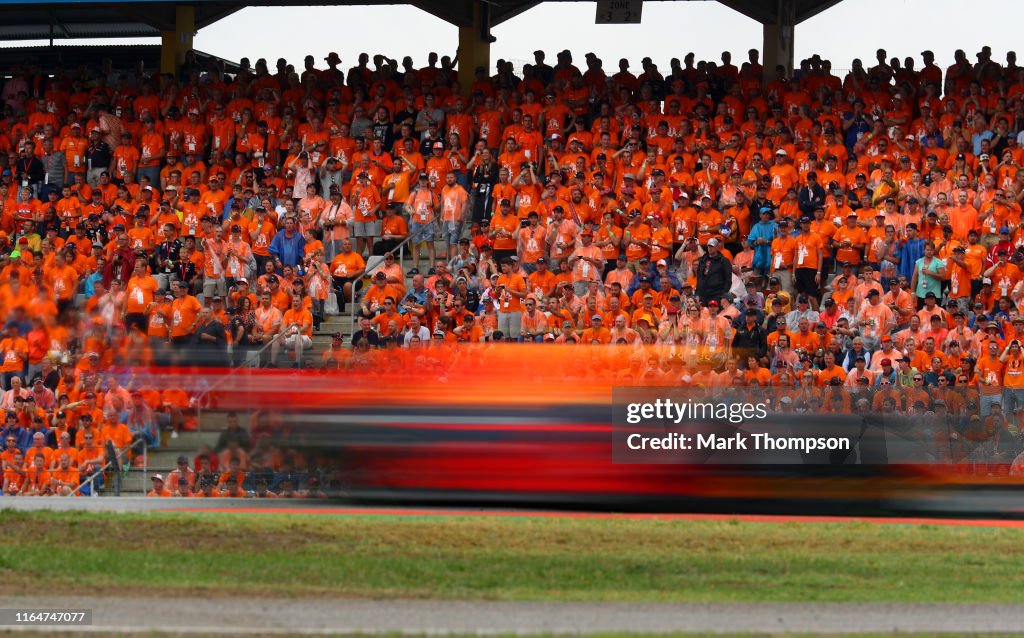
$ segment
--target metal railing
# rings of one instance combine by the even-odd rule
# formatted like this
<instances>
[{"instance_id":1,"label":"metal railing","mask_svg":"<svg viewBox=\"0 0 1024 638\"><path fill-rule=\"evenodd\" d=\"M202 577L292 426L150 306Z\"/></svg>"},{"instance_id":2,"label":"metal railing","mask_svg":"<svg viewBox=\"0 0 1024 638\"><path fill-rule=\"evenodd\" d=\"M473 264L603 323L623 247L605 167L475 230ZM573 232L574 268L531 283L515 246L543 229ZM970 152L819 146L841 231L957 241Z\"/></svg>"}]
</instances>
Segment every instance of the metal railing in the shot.
<instances>
[{"instance_id":1,"label":"metal railing","mask_svg":"<svg viewBox=\"0 0 1024 638\"><path fill-rule=\"evenodd\" d=\"M404 263L404 253L405 247L413 238L411 231L398 245L386 252L394 254L398 251L399 263L404 275L406 271ZM355 331L355 323L356 309L358 305L358 293L353 282L352 297L350 308L350 326L353 332ZM370 264L370 260L378 256L370 255L367 261L367 267L363 275L360 279L364 281L368 278L368 273L371 269ZM378 262L373 262L373 269L377 268L381 264ZM436 217L434 223L440 224ZM418 262L414 267L418 267ZM380 256L381 261L384 258ZM344 290L341 294L344 295Z\"/></svg>"},{"instance_id":2,"label":"metal railing","mask_svg":"<svg viewBox=\"0 0 1024 638\"><path fill-rule=\"evenodd\" d=\"M254 357L260 360L267 349L272 347L282 335L282 333L276 333L270 341L261 346L258 350L248 353L246 361L239 365L231 368L226 374L222 375L219 379L209 386L199 395L195 398L195 407L197 428L197 432L202 432L202 420L201 416L204 400L208 399L212 392L234 378L240 371L251 369L248 364L250 360Z\"/></svg>"},{"instance_id":3,"label":"metal railing","mask_svg":"<svg viewBox=\"0 0 1024 638\"><path fill-rule=\"evenodd\" d=\"M124 449L119 451L114 447L112 441L108 440L105 447L106 457L106 461L103 466L95 471L88 477L86 481L80 483L70 494L72 496L80 495L83 488L87 486L90 488L90 496L98 496L95 487L95 482L98 477L102 476L109 470L113 470L113 479L115 496L120 496L121 488L121 472L123 456L128 453L130 447Z\"/></svg>"},{"instance_id":4,"label":"metal railing","mask_svg":"<svg viewBox=\"0 0 1024 638\"><path fill-rule=\"evenodd\" d=\"M195 407L198 433L202 431L202 420L201 416L204 400L208 399L212 392L234 378L242 369L248 369L247 361L241 365L232 368L195 398ZM413 238L411 233L395 247L387 252L398 254L400 266L405 273L404 259L405 255L405 248ZM359 304L359 294L353 282L352 297L350 304L350 327L354 332L355 326L356 309ZM282 337L282 333L278 333L268 342L255 351L249 353L248 357L257 357L261 358L267 349L272 347L277 340ZM372 268L376 268L381 264L374 260ZM367 263L367 271L371 270L369 259ZM361 280L368 279L365 271ZM301 368L302 362L298 360L298 364ZM370 260L377 256L371 255Z\"/></svg>"}]
</instances>

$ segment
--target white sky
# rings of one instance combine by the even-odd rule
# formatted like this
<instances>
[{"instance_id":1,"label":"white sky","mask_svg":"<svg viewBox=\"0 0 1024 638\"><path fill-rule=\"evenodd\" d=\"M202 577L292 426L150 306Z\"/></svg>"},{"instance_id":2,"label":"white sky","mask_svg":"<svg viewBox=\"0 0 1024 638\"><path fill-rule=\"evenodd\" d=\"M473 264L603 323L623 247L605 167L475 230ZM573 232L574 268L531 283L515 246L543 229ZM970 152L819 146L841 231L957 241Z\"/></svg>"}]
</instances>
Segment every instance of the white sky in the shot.
<instances>
[{"instance_id":1,"label":"white sky","mask_svg":"<svg viewBox=\"0 0 1024 638\"><path fill-rule=\"evenodd\" d=\"M584 54L593 50L614 73L619 57L626 57L635 71L641 58L649 55L664 72L670 59L693 51L699 59L718 59L721 52L730 49L736 62L743 62L747 49L762 46L762 25L714 1L670 2L649 1L644 4L642 25L595 25L595 2L553 2L542 4L493 29L492 62L499 58L531 62L533 49L547 50L549 62L554 63L554 52L568 48L581 68ZM305 54L315 55L321 68L327 52L338 51L345 69L354 64L359 52L380 53L396 58L411 54L417 67L425 64L428 51L454 55L458 29L407 4L364 7L249 7L197 33L195 48L230 60L266 58L272 67L279 56L300 67ZM886 48L890 57L912 55L920 68L920 51L933 49L939 65L951 65L954 48L964 48L971 60L984 44L991 45L995 59L1002 62L1007 50L1015 50L1015 33L1021 6L1020 0L847 0L796 27L797 60L818 53L832 61L834 69L848 69L854 56L871 65L876 48ZM116 41L154 43L153 39Z\"/></svg>"},{"instance_id":2,"label":"white sky","mask_svg":"<svg viewBox=\"0 0 1024 638\"><path fill-rule=\"evenodd\" d=\"M532 50L544 49L553 65L554 52L568 48L580 67L585 53L593 50L613 73L618 59L625 56L637 70L640 59L648 54L663 71L671 59L692 50L699 59L717 59L723 50L732 50L734 59L744 60L747 49L762 46L762 25L714 1L677 2L644 2L642 25L595 25L595 2L552 2L542 4L491 30L497 41L492 47L492 62L498 58L532 61ZM399 59L410 54L417 66L424 65L429 51L452 55L457 45L457 28L408 5L366 7L248 8L199 32L194 45L200 50L236 61L241 57L266 57L272 66L280 56L299 67L305 54L313 54L320 62L332 49L340 53L344 69L353 64L359 52L380 53ZM855 56L873 60L876 48L886 48L890 55L913 55L919 68L921 51L932 48L940 65L951 65L954 48L964 48L971 60L984 44L992 46L994 58L1002 62L1007 50L1015 49L1020 0L846 0L796 27L797 60L818 53L832 61L835 69L847 69Z\"/></svg>"}]
</instances>

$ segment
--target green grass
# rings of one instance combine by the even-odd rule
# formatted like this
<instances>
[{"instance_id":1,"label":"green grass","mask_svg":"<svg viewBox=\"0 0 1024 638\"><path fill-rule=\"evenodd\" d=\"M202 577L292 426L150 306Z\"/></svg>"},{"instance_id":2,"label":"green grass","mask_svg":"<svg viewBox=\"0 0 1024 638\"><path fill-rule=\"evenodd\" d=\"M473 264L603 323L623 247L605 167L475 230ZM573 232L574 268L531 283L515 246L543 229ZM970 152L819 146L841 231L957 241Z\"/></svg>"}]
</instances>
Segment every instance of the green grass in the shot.
<instances>
[{"instance_id":1,"label":"green grass","mask_svg":"<svg viewBox=\"0 0 1024 638\"><path fill-rule=\"evenodd\" d=\"M832 602L1019 602L1024 588L1024 531L1011 529L835 523L799 524L525 518L421 518L153 513L149 514L110 514L1 511L0 518L0 595L74 593L177 595L334 596L517 600Z\"/></svg>"}]
</instances>

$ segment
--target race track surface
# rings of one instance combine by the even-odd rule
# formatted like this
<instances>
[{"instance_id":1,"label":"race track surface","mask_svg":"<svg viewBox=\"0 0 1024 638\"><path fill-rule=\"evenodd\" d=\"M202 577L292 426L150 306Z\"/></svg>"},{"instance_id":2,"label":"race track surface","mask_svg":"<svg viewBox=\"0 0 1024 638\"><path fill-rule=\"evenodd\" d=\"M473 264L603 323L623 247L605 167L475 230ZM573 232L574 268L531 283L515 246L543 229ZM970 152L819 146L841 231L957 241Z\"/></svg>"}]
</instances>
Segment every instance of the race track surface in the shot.
<instances>
[{"instance_id":1,"label":"race track surface","mask_svg":"<svg viewBox=\"0 0 1024 638\"><path fill-rule=\"evenodd\" d=\"M522 634L571 634L601 632L747 632L768 633L955 632L1017 632L1024 626L1024 605L790 604L671 604L425 601L421 600L270 600L187 598L0 598L0 608L56 607L93 610L93 626L78 629L105 634L145 631L191 633L312 635L329 633L392 634L458 633L469 634L517 633Z\"/></svg>"}]
</instances>

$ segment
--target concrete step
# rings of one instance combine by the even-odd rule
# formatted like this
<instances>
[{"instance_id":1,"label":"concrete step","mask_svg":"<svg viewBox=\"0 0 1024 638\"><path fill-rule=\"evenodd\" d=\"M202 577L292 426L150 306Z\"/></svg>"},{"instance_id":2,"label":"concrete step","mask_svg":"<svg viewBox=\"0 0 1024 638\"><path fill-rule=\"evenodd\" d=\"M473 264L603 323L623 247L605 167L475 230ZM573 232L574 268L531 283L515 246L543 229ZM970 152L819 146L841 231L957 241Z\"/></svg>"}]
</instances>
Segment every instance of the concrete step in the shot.
<instances>
[{"instance_id":1,"label":"concrete step","mask_svg":"<svg viewBox=\"0 0 1024 638\"><path fill-rule=\"evenodd\" d=\"M183 453L187 454L190 452L194 454L204 445L215 446L219 436L219 432L224 428L222 427L215 430L207 428L200 432L192 432L186 431L180 432L178 438L168 438L166 447L151 451L153 452L164 452L176 454ZM221 416L216 412L207 412L210 417L208 422L213 421L215 416Z\"/></svg>"}]
</instances>

